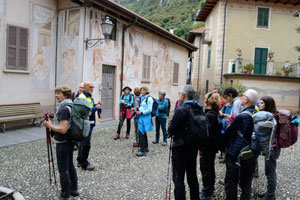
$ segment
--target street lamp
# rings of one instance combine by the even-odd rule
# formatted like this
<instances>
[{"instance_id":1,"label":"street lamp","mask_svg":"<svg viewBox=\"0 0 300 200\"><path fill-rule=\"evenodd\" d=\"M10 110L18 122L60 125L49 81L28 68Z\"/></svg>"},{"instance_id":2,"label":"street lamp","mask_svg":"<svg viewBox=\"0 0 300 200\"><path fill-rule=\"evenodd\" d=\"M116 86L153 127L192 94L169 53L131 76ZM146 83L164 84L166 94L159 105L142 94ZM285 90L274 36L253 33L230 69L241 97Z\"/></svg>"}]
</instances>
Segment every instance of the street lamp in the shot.
<instances>
[{"instance_id":1,"label":"street lamp","mask_svg":"<svg viewBox=\"0 0 300 200\"><path fill-rule=\"evenodd\" d=\"M105 20L101 25L102 31L103 36L104 34L104 38L92 39L88 39L87 37L85 41L86 43L86 49L87 51L88 47L92 48L94 46L99 42L102 44L105 39L109 39L112 33L112 31L114 27L114 25L110 19L108 15L107 17L106 15ZM98 42L95 42L93 45L93 41L96 41Z\"/></svg>"}]
</instances>

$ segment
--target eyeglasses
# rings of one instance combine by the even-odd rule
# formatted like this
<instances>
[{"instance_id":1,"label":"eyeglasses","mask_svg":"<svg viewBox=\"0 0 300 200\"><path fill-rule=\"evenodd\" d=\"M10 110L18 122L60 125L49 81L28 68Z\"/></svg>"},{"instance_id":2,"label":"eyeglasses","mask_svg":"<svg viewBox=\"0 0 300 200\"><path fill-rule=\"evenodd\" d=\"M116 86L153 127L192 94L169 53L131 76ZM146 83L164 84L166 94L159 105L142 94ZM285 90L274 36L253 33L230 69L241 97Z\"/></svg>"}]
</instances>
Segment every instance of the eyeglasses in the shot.
<instances>
[{"instance_id":1,"label":"eyeglasses","mask_svg":"<svg viewBox=\"0 0 300 200\"><path fill-rule=\"evenodd\" d=\"M94 86L90 86L89 88L96 88Z\"/></svg>"}]
</instances>

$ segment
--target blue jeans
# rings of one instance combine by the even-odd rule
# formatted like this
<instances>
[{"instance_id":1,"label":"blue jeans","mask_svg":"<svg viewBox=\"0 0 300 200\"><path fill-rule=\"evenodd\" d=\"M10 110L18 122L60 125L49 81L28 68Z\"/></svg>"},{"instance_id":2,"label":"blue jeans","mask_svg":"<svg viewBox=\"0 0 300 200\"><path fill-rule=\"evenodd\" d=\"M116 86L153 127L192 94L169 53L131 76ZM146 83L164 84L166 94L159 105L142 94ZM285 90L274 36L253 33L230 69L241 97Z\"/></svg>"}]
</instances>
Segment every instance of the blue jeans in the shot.
<instances>
[{"instance_id":1,"label":"blue jeans","mask_svg":"<svg viewBox=\"0 0 300 200\"><path fill-rule=\"evenodd\" d=\"M77 180L77 175L73 162L73 155L74 143L68 142L64 142L66 143L57 143L56 146L56 153L58 168L60 179L61 189L62 187L61 193L61 197L66 198L68 198L70 194L70 190L77 190L77 184L78 178Z\"/></svg>"},{"instance_id":2,"label":"blue jeans","mask_svg":"<svg viewBox=\"0 0 300 200\"><path fill-rule=\"evenodd\" d=\"M155 118L156 120L156 141L159 141L160 135L160 127L162 128L163 134L163 142L167 142L166 124L167 119L162 117L157 117Z\"/></svg>"}]
</instances>

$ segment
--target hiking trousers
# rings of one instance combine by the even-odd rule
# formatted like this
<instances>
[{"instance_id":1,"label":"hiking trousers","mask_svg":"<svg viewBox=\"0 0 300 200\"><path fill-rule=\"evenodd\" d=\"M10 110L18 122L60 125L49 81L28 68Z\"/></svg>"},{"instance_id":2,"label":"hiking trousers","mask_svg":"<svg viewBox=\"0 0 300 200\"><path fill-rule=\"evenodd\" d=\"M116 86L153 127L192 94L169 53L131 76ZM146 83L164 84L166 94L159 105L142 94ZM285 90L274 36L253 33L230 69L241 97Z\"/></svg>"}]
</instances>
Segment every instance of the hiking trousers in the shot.
<instances>
[{"instance_id":1,"label":"hiking trousers","mask_svg":"<svg viewBox=\"0 0 300 200\"><path fill-rule=\"evenodd\" d=\"M92 129L91 127L89 133L88 137L84 138L82 142L81 141L79 147L78 151L78 155L77 160L80 165L85 168L87 167L89 163L88 160L90 150L91 146L91 141Z\"/></svg>"},{"instance_id":2,"label":"hiking trousers","mask_svg":"<svg viewBox=\"0 0 300 200\"><path fill-rule=\"evenodd\" d=\"M124 124L125 118L127 123L127 128L126 132L129 136L130 132L131 126L131 118L127 119L126 120L125 116L123 116L122 119L121 118L118 126L117 133L120 134L121 130L121 129Z\"/></svg>"},{"instance_id":3,"label":"hiking trousers","mask_svg":"<svg viewBox=\"0 0 300 200\"><path fill-rule=\"evenodd\" d=\"M139 131L138 130L139 134L139 144L141 145L140 147L140 151L142 152L146 152L148 149L148 140L147 133L143 134Z\"/></svg>"},{"instance_id":4,"label":"hiking trousers","mask_svg":"<svg viewBox=\"0 0 300 200\"><path fill-rule=\"evenodd\" d=\"M185 183L184 185L185 173L187 176L187 180L190 190L190 199L193 200L200 200L199 193L199 185L197 175L196 164L197 160L198 148L194 147L177 147L172 149L172 160L173 180L175 188L174 191L175 196L175 200L184 200L186 199L185 192Z\"/></svg>"},{"instance_id":5,"label":"hiking trousers","mask_svg":"<svg viewBox=\"0 0 300 200\"><path fill-rule=\"evenodd\" d=\"M202 190L204 196L209 196L213 195L215 189L214 184L215 186L215 177L216 179L215 172L215 164L216 150L206 150L201 153L200 162L200 169L202 176L203 189Z\"/></svg>"},{"instance_id":6,"label":"hiking trousers","mask_svg":"<svg viewBox=\"0 0 300 200\"><path fill-rule=\"evenodd\" d=\"M167 118L161 117L157 117L159 116L155 117L156 127L156 141L159 142L160 134L160 127L162 128L163 136L163 142L167 142L167 135L166 126Z\"/></svg>"},{"instance_id":7,"label":"hiking trousers","mask_svg":"<svg viewBox=\"0 0 300 200\"><path fill-rule=\"evenodd\" d=\"M241 160L240 163L240 167L236 164L237 160L237 158L227 153L226 158L226 165L225 184L225 188L226 200L237 200L238 186L239 183L242 193L240 199L241 200L250 200L251 198L251 189L253 176L255 169L255 158L254 158L247 160Z\"/></svg>"},{"instance_id":8,"label":"hiking trousers","mask_svg":"<svg viewBox=\"0 0 300 200\"><path fill-rule=\"evenodd\" d=\"M265 156L265 174L267 178L267 185L266 198L267 200L271 200L275 199L275 193L277 184L277 180L276 167L277 166L276 161L279 156L280 152L280 149L276 156L275 154L275 150L272 150L270 154L270 158L268 160L268 156L269 155Z\"/></svg>"},{"instance_id":9,"label":"hiking trousers","mask_svg":"<svg viewBox=\"0 0 300 200\"><path fill-rule=\"evenodd\" d=\"M64 142L66 143L57 143L56 146L56 152L57 162L60 180L61 188L61 197L64 198L68 198L70 194L70 190L77 190L78 185L77 184L78 180L76 170L73 163L73 157L74 143L68 142Z\"/></svg>"}]
</instances>

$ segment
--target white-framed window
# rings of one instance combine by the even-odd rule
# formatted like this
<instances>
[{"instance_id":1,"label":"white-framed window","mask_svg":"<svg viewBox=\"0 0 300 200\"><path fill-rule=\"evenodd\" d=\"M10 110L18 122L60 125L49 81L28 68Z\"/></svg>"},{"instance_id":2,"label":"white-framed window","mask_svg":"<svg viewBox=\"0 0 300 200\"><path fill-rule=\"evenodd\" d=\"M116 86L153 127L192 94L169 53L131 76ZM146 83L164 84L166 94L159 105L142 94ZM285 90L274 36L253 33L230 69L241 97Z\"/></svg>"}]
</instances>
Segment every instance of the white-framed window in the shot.
<instances>
[{"instance_id":1,"label":"white-framed window","mask_svg":"<svg viewBox=\"0 0 300 200\"><path fill-rule=\"evenodd\" d=\"M143 55L143 64L142 77L142 81L145 82L150 82L150 78L151 64L151 56L144 54Z\"/></svg>"},{"instance_id":2,"label":"white-framed window","mask_svg":"<svg viewBox=\"0 0 300 200\"><path fill-rule=\"evenodd\" d=\"M259 6L257 6L256 11L256 27L259 28L263 28L268 29L270 28L271 20L271 8L267 7Z\"/></svg>"},{"instance_id":3,"label":"white-framed window","mask_svg":"<svg viewBox=\"0 0 300 200\"><path fill-rule=\"evenodd\" d=\"M6 45L7 43L6 54L6 70L27 71L28 71L28 39L29 35L28 30L27 28L11 25L7 24L7 40Z\"/></svg>"},{"instance_id":4,"label":"white-framed window","mask_svg":"<svg viewBox=\"0 0 300 200\"><path fill-rule=\"evenodd\" d=\"M173 65L173 77L172 75L173 79L172 83L176 85L178 84L179 80L179 63L174 62Z\"/></svg>"}]
</instances>

